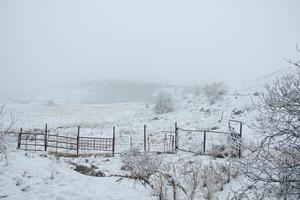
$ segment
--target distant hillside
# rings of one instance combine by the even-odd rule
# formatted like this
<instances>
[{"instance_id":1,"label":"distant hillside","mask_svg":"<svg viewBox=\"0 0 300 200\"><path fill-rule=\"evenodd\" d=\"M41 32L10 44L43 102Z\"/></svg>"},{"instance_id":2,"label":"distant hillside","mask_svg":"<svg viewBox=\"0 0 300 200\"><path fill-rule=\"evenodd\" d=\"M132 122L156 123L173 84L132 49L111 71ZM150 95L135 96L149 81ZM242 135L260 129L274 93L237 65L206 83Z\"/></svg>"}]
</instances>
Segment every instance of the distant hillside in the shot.
<instances>
[{"instance_id":1,"label":"distant hillside","mask_svg":"<svg viewBox=\"0 0 300 200\"><path fill-rule=\"evenodd\" d=\"M103 80L99 81L91 81L62 87L54 88L39 94L26 98L26 101L35 101L47 103L64 104L104 104L115 103L138 102L146 102L150 101L153 93L158 89L164 87L172 87L172 86L159 83L151 82L136 81L126 80Z\"/></svg>"}]
</instances>

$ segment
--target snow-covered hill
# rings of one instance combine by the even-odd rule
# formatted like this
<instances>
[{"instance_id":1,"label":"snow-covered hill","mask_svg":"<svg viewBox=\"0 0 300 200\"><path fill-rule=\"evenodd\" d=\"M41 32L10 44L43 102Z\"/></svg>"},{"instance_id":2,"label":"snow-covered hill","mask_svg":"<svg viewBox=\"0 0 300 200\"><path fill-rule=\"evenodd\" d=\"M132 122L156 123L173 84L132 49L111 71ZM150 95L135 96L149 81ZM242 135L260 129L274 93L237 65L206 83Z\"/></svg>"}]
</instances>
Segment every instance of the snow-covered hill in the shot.
<instances>
[{"instance_id":1,"label":"snow-covered hill","mask_svg":"<svg viewBox=\"0 0 300 200\"><path fill-rule=\"evenodd\" d=\"M17 131L20 127L31 128L42 128L47 121L50 128L62 127L59 131L73 132L77 125L81 126L82 134L88 136L111 136L112 126L116 126L116 152L122 152L129 149L130 138L133 146L139 148L143 134L143 125L147 124L147 133L149 137L149 143L154 146L164 135L159 131L166 130L174 130L174 122L178 123L179 127L190 129L200 129L228 131L228 119L233 119L243 121L243 144L251 143L257 139L251 126L256 123L255 118L257 113L253 105L263 90L263 86L288 73L293 73L298 69L290 68L267 75L245 84L231 89L218 100L212 104L204 93L195 94L191 88L183 87L168 87L169 92L175 100L175 112L160 114L155 113L153 104L140 103L101 105L48 105L33 102L25 104L12 103L7 105L7 113L11 112L18 120L14 127ZM134 187L132 181L116 182L117 179L109 177L104 178L94 177L88 177L75 173L71 168L69 162L94 164L107 173L114 172L120 172L122 157L118 155L112 159L102 158L94 158L62 159L54 161L55 157L47 155L29 154L26 158L23 151L15 150L16 142L14 138L9 139L11 151L8 166L1 160L0 175L0 196L9 199L49 199L90 199L101 198L104 192L103 199L157 199L152 195L150 187L142 188L140 184ZM58 103L97 103L97 99L105 98L100 95L108 94L107 102L124 100L120 96L128 97L125 89L132 89L132 95L127 100L145 100L146 93L149 97L162 85L156 84L120 84L111 83L103 90L103 81L100 88L93 83L56 90L52 93L48 93L37 98L41 101L53 100ZM177 165L183 165L193 160L199 160L203 163L226 163L225 159L214 159L204 156L195 156L195 154L181 152L173 155L162 155L163 162L170 162ZM179 143L194 151L201 150L202 134L190 132L179 132ZM233 190L246 186L246 179L233 178L230 183L224 185L224 191L216 192L212 195L220 199L226 199ZM212 144L226 144L226 137L217 135L207 135L208 151ZM202 192L200 188L196 195L199 199L203 198ZM79 191L83 183L87 188L83 193ZM54 179L49 178L54 168L56 174ZM107 93L98 93L106 90L114 90ZM85 99L76 99L77 95ZM118 143L123 140L122 146ZM66 197L65 194L73 194ZM121 191L118 195L116 191ZM124 141L128 142L127 146Z\"/></svg>"},{"instance_id":2,"label":"snow-covered hill","mask_svg":"<svg viewBox=\"0 0 300 200\"><path fill-rule=\"evenodd\" d=\"M152 82L137 81L129 80L101 80L97 81L91 81L59 87L53 88L31 96L30 97L19 99L22 101L33 102L31 101L53 104L108 104L113 103L136 102L143 102L150 101L152 95L158 88L165 87L172 87L169 85Z\"/></svg>"}]
</instances>

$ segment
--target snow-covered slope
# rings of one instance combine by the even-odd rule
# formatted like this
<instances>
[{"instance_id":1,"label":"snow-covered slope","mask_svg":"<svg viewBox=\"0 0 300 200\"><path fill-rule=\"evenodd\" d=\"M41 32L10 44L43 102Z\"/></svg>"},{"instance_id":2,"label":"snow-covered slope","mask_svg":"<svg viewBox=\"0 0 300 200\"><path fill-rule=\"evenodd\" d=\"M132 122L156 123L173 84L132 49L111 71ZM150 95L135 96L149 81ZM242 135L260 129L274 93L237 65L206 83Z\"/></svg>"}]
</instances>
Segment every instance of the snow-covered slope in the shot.
<instances>
[{"instance_id":1,"label":"snow-covered slope","mask_svg":"<svg viewBox=\"0 0 300 200\"><path fill-rule=\"evenodd\" d=\"M47 103L52 104L104 104L126 102L143 102L150 101L152 93L156 91L158 88L165 87L169 87L171 86L158 83L150 82L137 81L127 80L102 80L100 81L92 81L75 84L67 86L54 88L26 98L22 100L31 101L35 101Z\"/></svg>"},{"instance_id":2,"label":"snow-covered slope","mask_svg":"<svg viewBox=\"0 0 300 200\"><path fill-rule=\"evenodd\" d=\"M34 103L24 104L7 104L7 113L11 113L19 120L15 125L16 130L21 127L30 128L42 128L47 121L50 129L61 126L60 132L76 132L76 126L81 125L82 135L89 136L111 136L112 126L116 126L116 152L122 152L130 148L129 142L131 137L133 147L139 147L143 138L143 125L146 124L150 144L156 147L157 141L161 141L164 135L159 131L166 130L174 130L174 123L177 122L179 127L189 129L211 129L223 131L228 131L228 119L243 120L243 143L247 144L256 140L255 133L250 127L256 123L255 118L257 113L252 102L258 100L258 92L262 92L264 84L271 83L278 77L295 72L294 67L270 74L253 81L229 90L221 99L212 104L208 100L204 94L193 94L189 88L179 87L168 88L175 100L175 111L170 113L156 114L153 109L154 105L142 103L103 105L56 105L48 106ZM9 165L5 166L4 159L0 163L0 198L9 199L125 199L157 199L152 196L150 187L143 188L139 183L133 188L133 182L129 181L118 183L115 178L86 177L73 171L68 164L67 159L53 161L54 156L42 157L37 154L30 154L25 158L24 152L15 150L16 142L14 137L11 142L11 151L9 159ZM86 162L83 158L72 160L77 163L87 162L98 165L103 170L118 172L120 168L121 157L117 156L111 159L101 158L89 158ZM179 143L194 151L201 150L202 134L190 132L179 132ZM198 156L188 153L181 152L173 155L163 155L166 162L176 160L180 163L184 160L202 159L203 163L213 161L208 157ZM218 135L207 135L208 147L212 144L226 144L226 137ZM215 195L220 199L226 199L231 191L232 185L226 184L224 191ZM92 87L89 83L87 86L80 86L80 96L88 95L85 90L92 91ZM234 179L234 187L239 188L244 180ZM61 95L62 100L69 95L62 90ZM51 180L52 164L54 168L55 177ZM150 87L149 92L160 87ZM73 96L69 102L80 102L81 100L74 101ZM115 91L119 91L121 87L119 83ZM56 100L56 95L49 98ZM83 184L86 189L81 189ZM145 88L141 86L136 88ZM78 88L74 89L78 92Z\"/></svg>"}]
</instances>

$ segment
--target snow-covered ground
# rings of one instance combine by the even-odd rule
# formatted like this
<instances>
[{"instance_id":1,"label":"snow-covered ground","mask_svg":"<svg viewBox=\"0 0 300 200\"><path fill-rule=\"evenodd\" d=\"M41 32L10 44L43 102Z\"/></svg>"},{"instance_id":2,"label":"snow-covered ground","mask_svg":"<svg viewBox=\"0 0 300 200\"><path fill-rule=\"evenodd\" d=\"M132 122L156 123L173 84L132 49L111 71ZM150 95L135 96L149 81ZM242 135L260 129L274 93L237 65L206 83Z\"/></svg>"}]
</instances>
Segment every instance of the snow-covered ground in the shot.
<instances>
[{"instance_id":1,"label":"snow-covered ground","mask_svg":"<svg viewBox=\"0 0 300 200\"><path fill-rule=\"evenodd\" d=\"M209 103L204 95L195 95L183 88L174 89L173 94L176 101L176 108L175 112L157 115L153 112L153 105L144 103L126 103L99 105L95 104L91 105L86 104L68 105L48 105L44 103L32 102L15 103L17 102L6 102L4 124L9 122L10 114L17 120L13 129L17 131L21 126L25 129L38 128L43 129L46 122L51 130L60 127L66 130L76 132L76 126L80 126L82 131L81 135L88 136L98 136L111 135L113 126L116 126L116 151L121 152L128 149L129 145L118 146L118 141L128 141L131 136L134 145L140 141L143 136L143 125L147 124L147 131L153 141L163 137L162 130L174 131L174 123L177 122L179 127L190 129L212 129L220 131L228 131L228 119L243 120L243 142L247 144L256 140L250 127L255 123L255 118L256 113L252 103L258 99L257 93L262 91L262 85L291 70L285 70L236 88L232 88L222 99L213 104ZM0 164L0 199L93 199L158 199L152 193L151 188L143 186L139 183L128 180L117 182L118 178L110 177L94 177L86 176L74 171L70 162L94 164L107 174L121 173L121 155L111 158L63 158L57 159L44 153L30 153L26 156L21 150L16 150L16 138L8 137L9 151L8 165L3 158ZM192 149L199 148L203 137L194 133L187 133L179 132L180 144L184 144ZM194 159L200 159L204 162L214 159L207 157L195 156L194 154L181 152L176 155L163 155L163 159L167 160ZM227 185L223 191L214 195L222 199L226 199L229 193L236 189L244 181L237 178ZM215 144L223 144L227 139L223 137L208 135L208 141ZM51 179L52 171L54 174Z\"/></svg>"},{"instance_id":2,"label":"snow-covered ground","mask_svg":"<svg viewBox=\"0 0 300 200\"><path fill-rule=\"evenodd\" d=\"M0 199L21 200L30 199L34 200L51 199L55 200L96 199L128 200L137 199L154 199L151 193L151 189L135 183L134 181L126 180L120 182L116 182L118 178L110 177L106 177L102 178L83 175L73 170L67 159L62 158L57 160L54 156L45 157L45 154L31 153L27 156L22 152L17 151L12 148L12 150L9 154L9 161L8 165L1 163L0 174ZM118 162L117 158L98 158L98 162L109 163L109 168L112 169L118 167ZM81 162L85 162L84 158Z\"/></svg>"}]
</instances>

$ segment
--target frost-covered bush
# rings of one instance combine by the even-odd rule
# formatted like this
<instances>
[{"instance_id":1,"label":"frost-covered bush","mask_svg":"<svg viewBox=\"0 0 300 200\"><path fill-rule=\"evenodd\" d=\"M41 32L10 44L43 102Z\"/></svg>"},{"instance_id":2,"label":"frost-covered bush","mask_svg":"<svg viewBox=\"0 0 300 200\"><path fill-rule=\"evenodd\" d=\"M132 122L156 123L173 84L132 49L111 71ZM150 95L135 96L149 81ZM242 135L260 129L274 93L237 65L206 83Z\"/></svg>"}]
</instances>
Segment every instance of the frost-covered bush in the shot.
<instances>
[{"instance_id":1,"label":"frost-covered bush","mask_svg":"<svg viewBox=\"0 0 300 200\"><path fill-rule=\"evenodd\" d=\"M199 189L200 191L201 185L202 183L203 185L202 174L202 162L200 161L191 161L193 162L189 162L182 166L181 173L183 176L184 186L188 200L192 200L195 199L196 194Z\"/></svg>"},{"instance_id":2,"label":"frost-covered bush","mask_svg":"<svg viewBox=\"0 0 300 200\"><path fill-rule=\"evenodd\" d=\"M8 160L7 159L8 157L7 144L5 140L5 136L9 133L9 131L12 127L13 126L15 121L11 115L11 120L9 125L7 126L4 125L3 114L4 116L4 105L0 105L0 161L3 157L6 161L6 164L8 164Z\"/></svg>"},{"instance_id":3,"label":"frost-covered bush","mask_svg":"<svg viewBox=\"0 0 300 200\"><path fill-rule=\"evenodd\" d=\"M137 150L133 150L126 152L123 154L122 163L123 164L121 169L129 171L131 176L138 179L145 180L149 180L150 176L156 173L157 173L162 161L158 157L148 154L143 154L141 153Z\"/></svg>"},{"instance_id":4,"label":"frost-covered bush","mask_svg":"<svg viewBox=\"0 0 300 200\"><path fill-rule=\"evenodd\" d=\"M154 101L155 105L154 110L156 114L159 114L173 112L175 109L175 102L174 98L172 94L166 90L158 90L154 95Z\"/></svg>"},{"instance_id":5,"label":"frost-covered bush","mask_svg":"<svg viewBox=\"0 0 300 200\"><path fill-rule=\"evenodd\" d=\"M122 161L123 165L121 169L125 170L130 173L127 177L131 179L138 180L151 186L153 190L153 194L157 196L161 200L168 200L170 199L175 200L184 199L188 200L203 199L212 199L215 193L223 190L224 184L231 182L231 177L235 177L236 171L226 162L211 162L208 164L204 164L201 160L188 158L189 159L180 159L175 163L169 160L162 160L162 157L141 153L136 150L124 152Z\"/></svg>"},{"instance_id":6,"label":"frost-covered bush","mask_svg":"<svg viewBox=\"0 0 300 200\"><path fill-rule=\"evenodd\" d=\"M207 98L209 103L212 104L213 104L218 101L221 100L224 95L228 92L228 87L223 83L225 82L216 82L218 83L207 84L203 86L202 90L204 94Z\"/></svg>"},{"instance_id":7,"label":"frost-covered bush","mask_svg":"<svg viewBox=\"0 0 300 200\"><path fill-rule=\"evenodd\" d=\"M164 191L168 189L169 193L165 192L160 196L167 197L177 197L168 199L185 199L189 200L200 199L209 199L213 198L213 194L223 190L223 186L231 181L231 177L235 176L235 172L230 165L225 162L214 162L210 162L210 164L204 164L199 160L186 160L188 161L181 160L175 165L174 163L160 168L159 173L162 174L163 178L157 178L157 185L158 183L157 191Z\"/></svg>"},{"instance_id":8,"label":"frost-covered bush","mask_svg":"<svg viewBox=\"0 0 300 200\"><path fill-rule=\"evenodd\" d=\"M208 191L209 191L212 193L219 191L223 191L224 184L229 183L231 179L232 174L231 172L232 170L228 164L224 163L213 164L212 162L208 165L204 166L204 167L202 175L203 183L203 187L206 187Z\"/></svg>"},{"instance_id":9,"label":"frost-covered bush","mask_svg":"<svg viewBox=\"0 0 300 200\"><path fill-rule=\"evenodd\" d=\"M264 94L260 97L260 101L257 105L258 114L256 124L255 131L260 139L259 143L252 148L247 150L244 155L245 159L241 160L239 169L244 174L255 182L265 183L266 188L263 189L268 189L278 196L275 198L292 199L300 196L300 124L300 71L299 73L287 75L270 85L266 85Z\"/></svg>"},{"instance_id":10,"label":"frost-covered bush","mask_svg":"<svg viewBox=\"0 0 300 200\"><path fill-rule=\"evenodd\" d=\"M211 155L215 158L222 158L226 156L227 156L226 148L225 145L212 145L211 151Z\"/></svg>"}]
</instances>

